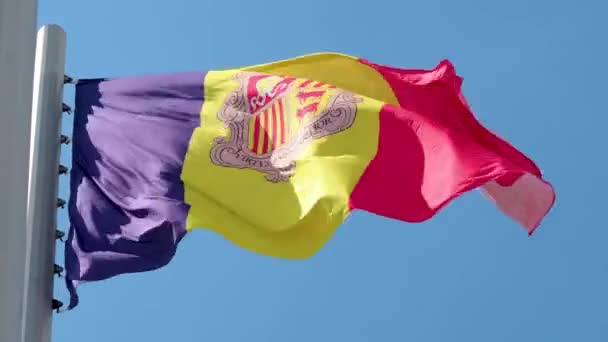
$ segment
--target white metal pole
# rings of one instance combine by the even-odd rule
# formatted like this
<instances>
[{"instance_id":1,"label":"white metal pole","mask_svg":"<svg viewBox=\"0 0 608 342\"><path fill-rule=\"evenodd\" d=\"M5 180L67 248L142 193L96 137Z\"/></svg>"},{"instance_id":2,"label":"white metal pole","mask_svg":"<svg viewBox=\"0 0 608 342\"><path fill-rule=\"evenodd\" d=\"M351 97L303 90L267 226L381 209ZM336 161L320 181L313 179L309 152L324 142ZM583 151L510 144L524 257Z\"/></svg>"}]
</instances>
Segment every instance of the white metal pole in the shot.
<instances>
[{"instance_id":1,"label":"white metal pole","mask_svg":"<svg viewBox=\"0 0 608 342\"><path fill-rule=\"evenodd\" d=\"M24 287L25 275L25 250L26 233L25 229L28 168L28 156L30 136L30 122L35 39L37 14L37 0L0 0L0 218L0 342L22 341L22 306L25 293Z\"/></svg>"},{"instance_id":2,"label":"white metal pole","mask_svg":"<svg viewBox=\"0 0 608 342\"><path fill-rule=\"evenodd\" d=\"M26 229L27 233L26 248L26 266L25 296L23 314L23 342L50 342L52 315L51 305L53 297L53 270L55 254L55 234L57 210L58 179L64 72L66 41L66 35L62 28L56 25L46 25L38 31L35 60L30 151L30 162Z\"/></svg>"}]
</instances>

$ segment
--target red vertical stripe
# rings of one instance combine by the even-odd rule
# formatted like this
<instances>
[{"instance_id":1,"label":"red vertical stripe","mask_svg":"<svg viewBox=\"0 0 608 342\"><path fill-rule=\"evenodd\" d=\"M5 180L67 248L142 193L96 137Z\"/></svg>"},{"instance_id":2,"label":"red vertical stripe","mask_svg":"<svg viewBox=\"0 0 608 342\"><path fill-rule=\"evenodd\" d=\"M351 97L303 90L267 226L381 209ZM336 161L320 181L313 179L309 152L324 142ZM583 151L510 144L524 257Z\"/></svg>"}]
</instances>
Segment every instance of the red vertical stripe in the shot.
<instances>
[{"instance_id":1,"label":"red vertical stripe","mask_svg":"<svg viewBox=\"0 0 608 342\"><path fill-rule=\"evenodd\" d=\"M256 154L258 154L259 150L258 148L259 144L260 128L260 115L259 115L255 117L254 132L253 147L252 151Z\"/></svg>"},{"instance_id":2,"label":"red vertical stripe","mask_svg":"<svg viewBox=\"0 0 608 342\"><path fill-rule=\"evenodd\" d=\"M277 111L276 109L277 105L275 102L272 107L272 146L273 150L278 146L277 133Z\"/></svg>"},{"instance_id":3,"label":"red vertical stripe","mask_svg":"<svg viewBox=\"0 0 608 342\"><path fill-rule=\"evenodd\" d=\"M285 139L285 115L283 105L283 101L279 101L278 104L279 108L280 128L280 143L283 144L286 142Z\"/></svg>"},{"instance_id":4,"label":"red vertical stripe","mask_svg":"<svg viewBox=\"0 0 608 342\"><path fill-rule=\"evenodd\" d=\"M267 153L269 150L269 136L268 131L269 111L267 108L263 113L263 123L264 129L263 136L264 134L263 140L263 144L262 153Z\"/></svg>"},{"instance_id":5,"label":"red vertical stripe","mask_svg":"<svg viewBox=\"0 0 608 342\"><path fill-rule=\"evenodd\" d=\"M457 74L449 61L444 61L436 69L427 71L403 70L367 63L380 73L391 87L401 106L384 104L379 114L379 131L377 151L352 193L350 200L350 209L359 209L389 218L412 222L421 222L430 218L457 197L480 186L484 187L488 196L494 201L499 209L522 225L531 234L554 204L555 193L551 185L542 179L542 174L532 160L480 124L468 106L460 88L462 80ZM427 84L441 84L432 87Z\"/></svg>"}]
</instances>

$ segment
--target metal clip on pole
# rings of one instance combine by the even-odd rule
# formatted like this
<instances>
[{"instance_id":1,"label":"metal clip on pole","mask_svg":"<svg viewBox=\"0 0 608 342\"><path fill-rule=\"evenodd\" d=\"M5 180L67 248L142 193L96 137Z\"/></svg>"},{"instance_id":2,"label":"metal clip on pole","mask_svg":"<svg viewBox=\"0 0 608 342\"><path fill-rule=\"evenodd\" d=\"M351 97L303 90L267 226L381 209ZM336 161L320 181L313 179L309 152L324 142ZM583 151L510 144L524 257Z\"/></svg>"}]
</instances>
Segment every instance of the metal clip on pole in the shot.
<instances>
[{"instance_id":1,"label":"metal clip on pole","mask_svg":"<svg viewBox=\"0 0 608 342\"><path fill-rule=\"evenodd\" d=\"M68 75L64 75L64 78L63 83L66 84L76 84L78 81L79 80Z\"/></svg>"},{"instance_id":2,"label":"metal clip on pole","mask_svg":"<svg viewBox=\"0 0 608 342\"><path fill-rule=\"evenodd\" d=\"M70 137L63 135L61 135L60 139L60 143L63 144L67 145L70 144L71 140Z\"/></svg>"},{"instance_id":3,"label":"metal clip on pole","mask_svg":"<svg viewBox=\"0 0 608 342\"><path fill-rule=\"evenodd\" d=\"M62 112L64 112L70 115L71 113L72 115L72 108L68 105L64 103L62 103Z\"/></svg>"},{"instance_id":4,"label":"metal clip on pole","mask_svg":"<svg viewBox=\"0 0 608 342\"><path fill-rule=\"evenodd\" d=\"M63 302L60 301L56 299L53 299L52 302L52 310L55 310L58 314L59 312L61 307L63 307Z\"/></svg>"},{"instance_id":5,"label":"metal clip on pole","mask_svg":"<svg viewBox=\"0 0 608 342\"><path fill-rule=\"evenodd\" d=\"M54 263L53 272L54 274L60 277L61 277L64 270L64 268L59 265L55 264Z\"/></svg>"},{"instance_id":6,"label":"metal clip on pole","mask_svg":"<svg viewBox=\"0 0 608 342\"><path fill-rule=\"evenodd\" d=\"M59 170L58 168L59 175L64 175L69 173L69 168L67 168L67 167L63 165L59 165Z\"/></svg>"}]
</instances>

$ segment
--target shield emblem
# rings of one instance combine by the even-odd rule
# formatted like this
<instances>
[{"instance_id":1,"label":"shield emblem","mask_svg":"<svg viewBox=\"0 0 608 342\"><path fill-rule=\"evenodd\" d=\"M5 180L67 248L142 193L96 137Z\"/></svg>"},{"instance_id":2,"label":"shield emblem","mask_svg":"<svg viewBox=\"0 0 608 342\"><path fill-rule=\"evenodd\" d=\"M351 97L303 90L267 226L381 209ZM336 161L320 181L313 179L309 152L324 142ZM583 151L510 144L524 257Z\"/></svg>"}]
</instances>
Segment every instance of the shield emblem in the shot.
<instances>
[{"instance_id":1,"label":"shield emblem","mask_svg":"<svg viewBox=\"0 0 608 342\"><path fill-rule=\"evenodd\" d=\"M363 100L351 93L321 82L285 76L278 76L252 72L240 72L234 76L239 82L239 87L227 96L224 105L218 113L218 117L231 131L229 137L217 137L211 152L211 160L218 166L255 169L266 174L266 179L273 182L286 181L295 171L296 161L301 151L314 139L337 133L350 127L356 118L356 103Z\"/></svg>"}]
</instances>

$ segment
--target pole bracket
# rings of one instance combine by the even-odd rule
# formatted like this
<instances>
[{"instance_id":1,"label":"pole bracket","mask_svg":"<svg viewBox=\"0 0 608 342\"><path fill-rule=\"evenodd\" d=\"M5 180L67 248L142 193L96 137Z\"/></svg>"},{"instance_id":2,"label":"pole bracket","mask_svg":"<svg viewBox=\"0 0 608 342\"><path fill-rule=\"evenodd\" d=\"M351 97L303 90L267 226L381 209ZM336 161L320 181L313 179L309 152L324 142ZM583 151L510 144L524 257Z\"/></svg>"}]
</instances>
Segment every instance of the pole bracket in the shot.
<instances>
[{"instance_id":1,"label":"pole bracket","mask_svg":"<svg viewBox=\"0 0 608 342\"><path fill-rule=\"evenodd\" d=\"M76 84L78 81L79 80L68 75L64 75L64 78L63 83L66 84Z\"/></svg>"},{"instance_id":2,"label":"pole bracket","mask_svg":"<svg viewBox=\"0 0 608 342\"><path fill-rule=\"evenodd\" d=\"M65 135L61 135L60 139L60 143L63 144L67 145L71 143L71 141L70 137Z\"/></svg>"},{"instance_id":3,"label":"pole bracket","mask_svg":"<svg viewBox=\"0 0 608 342\"><path fill-rule=\"evenodd\" d=\"M64 306L63 302L60 301L56 299L53 299L52 302L52 310L56 311L58 314L60 310L60 308Z\"/></svg>"},{"instance_id":4,"label":"pole bracket","mask_svg":"<svg viewBox=\"0 0 608 342\"><path fill-rule=\"evenodd\" d=\"M67 168L67 167L63 165L59 165L59 167L58 171L59 175L64 175L69 173L69 168Z\"/></svg>"},{"instance_id":5,"label":"pole bracket","mask_svg":"<svg viewBox=\"0 0 608 342\"><path fill-rule=\"evenodd\" d=\"M67 104L66 103L62 103L62 112L64 112L68 114L72 114L72 108Z\"/></svg>"},{"instance_id":6,"label":"pole bracket","mask_svg":"<svg viewBox=\"0 0 608 342\"><path fill-rule=\"evenodd\" d=\"M53 274L59 276L57 277L61 277L64 270L65 269L61 266L56 264L54 264L53 270Z\"/></svg>"}]
</instances>

